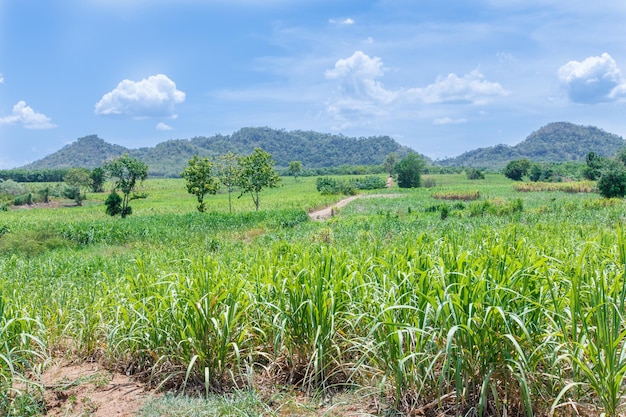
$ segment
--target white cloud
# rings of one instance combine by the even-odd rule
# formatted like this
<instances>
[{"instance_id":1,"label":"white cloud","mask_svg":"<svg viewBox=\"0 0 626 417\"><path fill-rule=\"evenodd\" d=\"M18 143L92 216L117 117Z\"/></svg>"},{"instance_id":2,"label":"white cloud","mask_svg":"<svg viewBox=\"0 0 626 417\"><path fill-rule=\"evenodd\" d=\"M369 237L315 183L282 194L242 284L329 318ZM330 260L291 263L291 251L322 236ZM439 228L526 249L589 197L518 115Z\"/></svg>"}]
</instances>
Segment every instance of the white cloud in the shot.
<instances>
[{"instance_id":1,"label":"white cloud","mask_svg":"<svg viewBox=\"0 0 626 417\"><path fill-rule=\"evenodd\" d=\"M173 129L172 127L162 122L160 122L156 125L156 129L160 131L169 131Z\"/></svg>"},{"instance_id":2,"label":"white cloud","mask_svg":"<svg viewBox=\"0 0 626 417\"><path fill-rule=\"evenodd\" d=\"M4 83L3 73L2 75L0 72L0 84L3 83Z\"/></svg>"},{"instance_id":3,"label":"white cloud","mask_svg":"<svg viewBox=\"0 0 626 417\"><path fill-rule=\"evenodd\" d=\"M26 105L25 101L20 101L14 105L11 115L3 117L0 117L0 124L19 124L28 129L47 129L56 127L56 125L52 123L50 118L41 113L38 113L30 107Z\"/></svg>"},{"instance_id":4,"label":"white cloud","mask_svg":"<svg viewBox=\"0 0 626 417\"><path fill-rule=\"evenodd\" d=\"M409 95L416 97L422 100L426 103L450 103L485 104L498 97L506 96L508 93L498 82L491 82L484 80L484 76L479 71L475 70L461 78L452 72L446 77L438 77L435 83L431 84L424 88L416 88L409 91Z\"/></svg>"},{"instance_id":5,"label":"white cloud","mask_svg":"<svg viewBox=\"0 0 626 417\"><path fill-rule=\"evenodd\" d=\"M361 51L357 51L351 57L344 59L339 59L333 68L325 72L326 79L339 80L339 87L343 96L359 100L372 100L382 102L392 102L396 97L398 93L385 89L382 84L375 79L384 75L384 69L382 61L379 57L372 58Z\"/></svg>"},{"instance_id":6,"label":"white cloud","mask_svg":"<svg viewBox=\"0 0 626 417\"><path fill-rule=\"evenodd\" d=\"M558 69L558 76L567 93L570 100L577 103L594 103L612 101L623 96L626 91L626 82L622 76L621 72L613 58L608 53L604 53L600 56L592 56L587 58L581 62L577 61L570 61Z\"/></svg>"},{"instance_id":7,"label":"white cloud","mask_svg":"<svg viewBox=\"0 0 626 417\"><path fill-rule=\"evenodd\" d=\"M114 116L125 116L137 118L160 117L175 117L174 106L185 101L185 93L176 89L176 84L165 75L157 74L137 82L124 79L115 89L105 94L95 106L95 113L99 115Z\"/></svg>"},{"instance_id":8,"label":"white cloud","mask_svg":"<svg viewBox=\"0 0 626 417\"><path fill-rule=\"evenodd\" d=\"M331 24L344 25L351 25L355 23L355 21L351 18L346 18L344 19L329 19L329 23Z\"/></svg>"},{"instance_id":9,"label":"white cloud","mask_svg":"<svg viewBox=\"0 0 626 417\"><path fill-rule=\"evenodd\" d=\"M443 117L445 118L438 118L433 120L433 124L438 125L463 124L462 123L467 123L467 119L464 118L454 119L447 117Z\"/></svg>"}]
</instances>

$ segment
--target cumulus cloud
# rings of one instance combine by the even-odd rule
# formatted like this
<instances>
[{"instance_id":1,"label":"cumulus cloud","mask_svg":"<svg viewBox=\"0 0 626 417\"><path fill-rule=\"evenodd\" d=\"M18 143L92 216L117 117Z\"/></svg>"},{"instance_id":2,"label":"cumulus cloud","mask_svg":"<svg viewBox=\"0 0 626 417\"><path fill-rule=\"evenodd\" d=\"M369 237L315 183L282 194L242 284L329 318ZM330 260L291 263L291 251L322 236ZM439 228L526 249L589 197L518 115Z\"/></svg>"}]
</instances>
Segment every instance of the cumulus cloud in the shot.
<instances>
[{"instance_id":1,"label":"cumulus cloud","mask_svg":"<svg viewBox=\"0 0 626 417\"><path fill-rule=\"evenodd\" d=\"M114 90L105 94L95 106L95 113L99 115L112 116L118 116L138 118L163 117L175 117L175 105L185 102L185 93L176 89L175 83L164 74L156 74L140 81L122 80Z\"/></svg>"},{"instance_id":2,"label":"cumulus cloud","mask_svg":"<svg viewBox=\"0 0 626 417\"><path fill-rule=\"evenodd\" d=\"M386 70L382 61L379 57L371 57L361 51L358 51L348 58L338 60L333 67L325 72L326 79L338 82L335 94L327 103L327 112L337 119L348 119L355 120L361 118L357 123L362 123L364 118L389 114L397 110L400 103L419 102L426 104L440 103L447 104L460 104L483 105L509 93L498 83L487 81L479 71L474 71L461 77L453 73L445 77L440 77L433 83L424 87L419 87L395 89L388 89L378 80L384 75ZM438 119L437 124L463 123L464 119L444 119Z\"/></svg>"},{"instance_id":3,"label":"cumulus cloud","mask_svg":"<svg viewBox=\"0 0 626 417\"><path fill-rule=\"evenodd\" d=\"M160 122L156 125L156 129L160 131L169 131L173 129L172 127L162 122Z\"/></svg>"},{"instance_id":4,"label":"cumulus cloud","mask_svg":"<svg viewBox=\"0 0 626 417\"><path fill-rule=\"evenodd\" d=\"M30 107L26 105L25 101L20 101L14 105L11 115L3 117L0 117L0 124L19 124L28 129L48 129L56 127L56 125L52 123L50 118L41 113L38 113Z\"/></svg>"},{"instance_id":5,"label":"cumulus cloud","mask_svg":"<svg viewBox=\"0 0 626 417\"><path fill-rule=\"evenodd\" d=\"M424 88L417 88L409 90L408 94L422 100L426 103L456 103L479 104L485 104L498 97L506 96L508 93L499 83L486 81L482 73L476 70L464 76L460 77L453 73L450 74L446 77L438 77L435 83L431 84Z\"/></svg>"},{"instance_id":6,"label":"cumulus cloud","mask_svg":"<svg viewBox=\"0 0 626 417\"><path fill-rule=\"evenodd\" d=\"M3 74L0 73L0 84L4 82Z\"/></svg>"},{"instance_id":7,"label":"cumulus cloud","mask_svg":"<svg viewBox=\"0 0 626 417\"><path fill-rule=\"evenodd\" d=\"M614 59L608 53L604 53L600 56L592 56L585 59L581 62L577 61L570 61L558 69L558 76L567 93L570 100L577 103L595 103L612 101L625 96L626 90L626 83Z\"/></svg>"}]
</instances>

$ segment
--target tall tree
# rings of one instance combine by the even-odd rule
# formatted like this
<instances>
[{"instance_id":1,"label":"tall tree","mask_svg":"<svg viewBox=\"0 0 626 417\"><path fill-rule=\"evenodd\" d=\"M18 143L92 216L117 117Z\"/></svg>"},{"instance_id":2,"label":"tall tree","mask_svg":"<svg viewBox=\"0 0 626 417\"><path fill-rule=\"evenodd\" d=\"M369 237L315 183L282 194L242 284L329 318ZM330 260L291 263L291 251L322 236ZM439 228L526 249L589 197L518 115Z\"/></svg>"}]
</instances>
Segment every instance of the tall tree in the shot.
<instances>
[{"instance_id":1,"label":"tall tree","mask_svg":"<svg viewBox=\"0 0 626 417\"><path fill-rule=\"evenodd\" d=\"M68 198L74 199L77 205L82 205L82 200L86 199L86 190L92 186L91 172L85 168L70 168L64 176L64 181L68 186L64 191L64 195Z\"/></svg>"},{"instance_id":2,"label":"tall tree","mask_svg":"<svg viewBox=\"0 0 626 417\"><path fill-rule=\"evenodd\" d=\"M217 174L220 181L228 190L229 212L232 213L232 192L238 184L239 172L239 167L238 162L239 156L233 152L229 152L219 157L216 165L217 169Z\"/></svg>"},{"instance_id":3,"label":"tall tree","mask_svg":"<svg viewBox=\"0 0 626 417\"><path fill-rule=\"evenodd\" d=\"M289 164L288 171L289 175L293 175L294 179L296 183L297 181L298 176L302 173L303 167L301 161L295 160L296 161L291 161Z\"/></svg>"},{"instance_id":4,"label":"tall tree","mask_svg":"<svg viewBox=\"0 0 626 417\"><path fill-rule=\"evenodd\" d=\"M220 182L215 173L213 162L206 157L200 158L196 155L188 161L188 165L180 175L186 180L187 191L197 197L198 203L197 208L199 212L204 212L206 208L204 201L205 194L216 194L220 187Z\"/></svg>"},{"instance_id":5,"label":"tall tree","mask_svg":"<svg viewBox=\"0 0 626 417\"><path fill-rule=\"evenodd\" d=\"M116 193L117 189L121 191L123 195L121 205L118 212L120 213L123 219L128 215L132 214L132 210L129 204L131 199L131 194L135 189L138 182L141 182L147 178L148 166L136 158L130 157L127 153L108 161L103 164L103 168L110 177L114 179L114 187L112 193ZM111 210L107 209L107 211L116 212L116 210Z\"/></svg>"},{"instance_id":6,"label":"tall tree","mask_svg":"<svg viewBox=\"0 0 626 417\"><path fill-rule=\"evenodd\" d=\"M527 174L530 167L530 161L527 159L522 159L520 160L516 160L510 161L504 169L503 172L506 177L516 181L522 181L523 176Z\"/></svg>"},{"instance_id":7,"label":"tall tree","mask_svg":"<svg viewBox=\"0 0 626 417\"><path fill-rule=\"evenodd\" d=\"M393 175L394 169L395 166L398 161L398 154L394 152L390 152L392 153L387 154L383 162L383 167L386 172L391 176Z\"/></svg>"},{"instance_id":8,"label":"tall tree","mask_svg":"<svg viewBox=\"0 0 626 417\"><path fill-rule=\"evenodd\" d=\"M395 165L394 169L397 174L397 180L399 188L417 188L421 186L421 175L426 166L424 159L416 153L409 153Z\"/></svg>"},{"instance_id":9,"label":"tall tree","mask_svg":"<svg viewBox=\"0 0 626 417\"><path fill-rule=\"evenodd\" d=\"M92 181L91 187L93 193L99 193L104 191L104 183L106 179L106 173L102 167L95 167L91 172L90 177Z\"/></svg>"},{"instance_id":10,"label":"tall tree","mask_svg":"<svg viewBox=\"0 0 626 417\"><path fill-rule=\"evenodd\" d=\"M273 168L274 162L270 154L264 151L260 148L255 148L254 153L239 158L239 165L240 169L239 174L238 184L241 190L240 197L249 192L255 204L256 212L259 208L259 192L265 188L272 188L276 187L280 181L280 177Z\"/></svg>"}]
</instances>

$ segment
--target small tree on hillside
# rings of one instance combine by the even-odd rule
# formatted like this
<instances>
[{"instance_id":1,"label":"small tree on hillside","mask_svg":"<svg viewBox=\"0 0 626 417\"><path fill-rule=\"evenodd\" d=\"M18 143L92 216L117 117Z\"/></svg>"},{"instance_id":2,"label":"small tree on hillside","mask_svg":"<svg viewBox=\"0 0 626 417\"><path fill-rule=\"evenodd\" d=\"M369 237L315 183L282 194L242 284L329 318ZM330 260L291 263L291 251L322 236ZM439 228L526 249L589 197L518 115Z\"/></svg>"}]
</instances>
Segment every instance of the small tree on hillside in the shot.
<instances>
[{"instance_id":1,"label":"small tree on hillside","mask_svg":"<svg viewBox=\"0 0 626 417\"><path fill-rule=\"evenodd\" d=\"M297 181L298 176L302 173L303 167L301 161L297 161L291 161L289 164L288 171L289 175L293 175L294 179L296 183Z\"/></svg>"},{"instance_id":2,"label":"small tree on hillside","mask_svg":"<svg viewBox=\"0 0 626 417\"><path fill-rule=\"evenodd\" d=\"M397 175L397 180L399 188L417 188L421 186L421 175L426 167L426 163L422 157L416 153L410 153L395 165L394 169Z\"/></svg>"},{"instance_id":3,"label":"small tree on hillside","mask_svg":"<svg viewBox=\"0 0 626 417\"><path fill-rule=\"evenodd\" d=\"M119 210L110 210L118 213L124 218L128 215L132 214L132 210L128 203L132 200L131 194L135 189L137 182L142 182L147 178L148 166L144 163L135 158L133 158L126 154L120 156L104 163L103 168L108 175L114 179L114 187L112 193L116 193L117 189L121 191L123 195ZM116 215L110 213L107 207L107 214ZM112 201L117 199L111 198Z\"/></svg>"},{"instance_id":4,"label":"small tree on hillside","mask_svg":"<svg viewBox=\"0 0 626 417\"><path fill-rule=\"evenodd\" d=\"M273 188L277 186L280 181L280 177L273 168L274 162L270 154L259 148L255 148L254 152L250 155L239 157L239 163L240 169L239 173L238 184L241 190L240 197L249 192L255 204L256 212L259 208L259 194L262 189L267 188Z\"/></svg>"},{"instance_id":5,"label":"small tree on hillside","mask_svg":"<svg viewBox=\"0 0 626 417\"><path fill-rule=\"evenodd\" d=\"M228 189L229 212L232 213L232 201L231 196L234 189L238 184L240 168L238 164L239 156L231 152L229 152L219 157L217 164L217 174L221 183Z\"/></svg>"},{"instance_id":6,"label":"small tree on hillside","mask_svg":"<svg viewBox=\"0 0 626 417\"><path fill-rule=\"evenodd\" d=\"M204 212L206 207L204 201L205 194L216 194L220 187L220 183L214 171L214 164L207 157L200 158L196 155L188 161L188 165L180 175L186 180L187 191L197 197L198 203L197 208L199 212Z\"/></svg>"}]
</instances>

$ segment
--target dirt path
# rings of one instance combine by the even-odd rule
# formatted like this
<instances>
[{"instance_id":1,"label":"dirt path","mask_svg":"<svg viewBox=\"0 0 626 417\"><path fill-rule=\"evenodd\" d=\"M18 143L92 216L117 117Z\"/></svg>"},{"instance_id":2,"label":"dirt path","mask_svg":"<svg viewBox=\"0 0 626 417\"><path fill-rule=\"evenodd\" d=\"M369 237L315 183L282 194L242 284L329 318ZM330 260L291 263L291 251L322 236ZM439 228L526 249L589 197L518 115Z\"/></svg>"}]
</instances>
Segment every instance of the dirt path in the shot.
<instances>
[{"instance_id":1,"label":"dirt path","mask_svg":"<svg viewBox=\"0 0 626 417\"><path fill-rule=\"evenodd\" d=\"M308 213L312 221L323 221L333 216L336 209L344 207L351 202L357 199L364 198L392 198L401 196L404 194L368 194L364 195L358 195L349 197L341 200L335 204L325 208Z\"/></svg>"}]
</instances>

